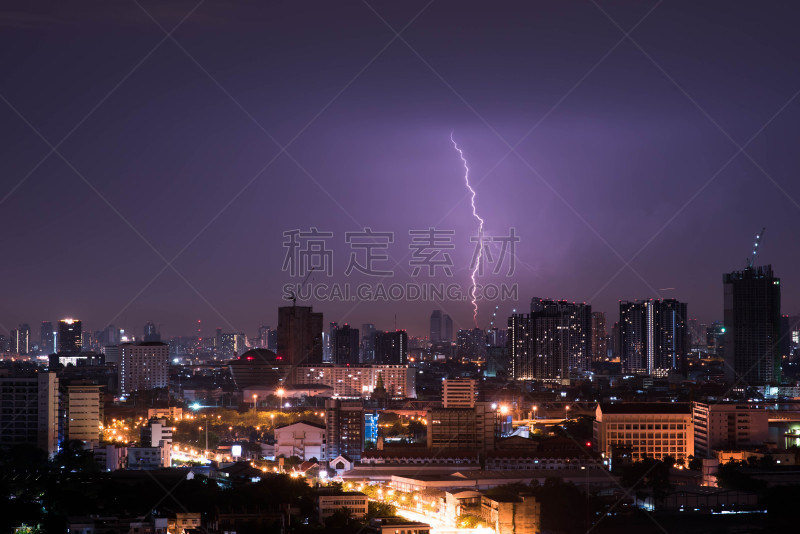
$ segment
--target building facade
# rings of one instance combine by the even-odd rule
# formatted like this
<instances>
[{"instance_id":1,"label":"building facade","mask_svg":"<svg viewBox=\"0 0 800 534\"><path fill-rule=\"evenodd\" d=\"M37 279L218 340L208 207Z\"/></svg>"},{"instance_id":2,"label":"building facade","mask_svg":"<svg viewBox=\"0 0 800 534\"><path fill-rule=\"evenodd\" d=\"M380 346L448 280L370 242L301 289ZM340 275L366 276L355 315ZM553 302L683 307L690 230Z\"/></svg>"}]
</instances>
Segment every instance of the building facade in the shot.
<instances>
[{"instance_id":1,"label":"building facade","mask_svg":"<svg viewBox=\"0 0 800 534\"><path fill-rule=\"evenodd\" d=\"M277 354L290 364L295 365L307 363L312 364L322 363L323 351L322 339L323 321L323 313L314 313L312 307L293 306L279 307L279 314L277 348Z\"/></svg>"},{"instance_id":2,"label":"building facade","mask_svg":"<svg viewBox=\"0 0 800 534\"><path fill-rule=\"evenodd\" d=\"M621 360L623 372L661 377L666 377L670 371L677 371L685 374L684 361L689 350L687 328L687 305L674 299L654 300L642 301L620 301L620 328Z\"/></svg>"},{"instance_id":3,"label":"building facade","mask_svg":"<svg viewBox=\"0 0 800 534\"><path fill-rule=\"evenodd\" d=\"M344 401L336 399L328 399L325 404L325 460L332 460L341 455L345 456L352 460L360 460L365 444L365 412L362 402Z\"/></svg>"},{"instance_id":4,"label":"building facade","mask_svg":"<svg viewBox=\"0 0 800 534\"><path fill-rule=\"evenodd\" d=\"M33 445L45 451L51 456L57 452L59 445L59 380L55 373L40 373L30 377L0 377L0 445L8 446L17 445Z\"/></svg>"},{"instance_id":5,"label":"building facade","mask_svg":"<svg viewBox=\"0 0 800 534\"><path fill-rule=\"evenodd\" d=\"M297 366L293 372L293 382L294 386L313 385L322 385L330 387L332 396L344 398L369 398L377 386L379 377L382 381L384 388L389 396L396 399L409 398L416 398L416 369L411 368L407 365L372 365L342 366L325 364L327 365L305 365Z\"/></svg>"},{"instance_id":6,"label":"building facade","mask_svg":"<svg viewBox=\"0 0 800 534\"><path fill-rule=\"evenodd\" d=\"M694 426L695 455L704 458L714 458L713 450L729 450L759 447L769 440L768 419L768 413L763 404L757 405L750 403L718 403L694 402L692 415Z\"/></svg>"},{"instance_id":7,"label":"building facade","mask_svg":"<svg viewBox=\"0 0 800 534\"><path fill-rule=\"evenodd\" d=\"M445 379L443 382L443 408L474 408L477 398L477 380L469 378L455 378L453 379Z\"/></svg>"},{"instance_id":8,"label":"building facade","mask_svg":"<svg viewBox=\"0 0 800 534\"><path fill-rule=\"evenodd\" d=\"M275 437L275 458L281 456L288 458L296 456L305 461L315 458L320 461L326 458L325 453L326 432L325 425L304 421L277 426L274 433Z\"/></svg>"},{"instance_id":9,"label":"building facade","mask_svg":"<svg viewBox=\"0 0 800 534\"><path fill-rule=\"evenodd\" d=\"M141 390L149 390L168 387L169 369L169 347L166 343L154 342L146 342L138 344L121 344L120 349L119 384L121 393L128 394Z\"/></svg>"},{"instance_id":10,"label":"building facade","mask_svg":"<svg viewBox=\"0 0 800 534\"><path fill-rule=\"evenodd\" d=\"M613 458L619 449L629 449L633 461L639 461L647 457L659 460L667 456L686 462L689 456L694 455L694 431L691 406L685 403L652 403L641 403L599 404L596 410L593 445L595 451L601 453L606 458Z\"/></svg>"}]
</instances>

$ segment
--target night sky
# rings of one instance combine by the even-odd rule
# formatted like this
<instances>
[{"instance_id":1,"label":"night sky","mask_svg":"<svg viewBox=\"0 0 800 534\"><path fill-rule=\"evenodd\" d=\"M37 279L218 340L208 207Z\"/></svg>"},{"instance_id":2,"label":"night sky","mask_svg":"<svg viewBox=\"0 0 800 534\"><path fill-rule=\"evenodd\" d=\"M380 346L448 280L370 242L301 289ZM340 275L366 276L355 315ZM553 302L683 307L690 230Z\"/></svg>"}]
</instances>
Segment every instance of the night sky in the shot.
<instances>
[{"instance_id":1,"label":"night sky","mask_svg":"<svg viewBox=\"0 0 800 534\"><path fill-rule=\"evenodd\" d=\"M389 282L409 283L409 229L454 229L453 276L424 277L422 281L467 284L476 220L472 218L461 163L449 139L451 130L467 157L487 235L505 235L512 226L520 238L514 276L486 275L481 281L518 283L520 302L482 303L478 319L485 328L496 303L503 318L536 296L585 301L617 320L619 299L662 297L687 301L690 316L707 323L722 317L722 272L743 269L757 231L767 228L758 263L771 263L782 280L783 313L799 313L798 242L800 135L800 8L791 2L506 2L502 3L454 2L141 2L104 0L96 2L4 2L0 16L3 75L0 79L2 291L0 318L4 330L29 322L38 340L38 322L75 315L92 331L113 324L140 332L145 320L154 320L166 335L190 334L200 318L206 334L217 327L254 334L259 324L276 325L283 283L303 281L284 272L283 231L313 227L333 233L333 278L315 271L309 282L362 282L364 277L344 275L350 253L343 234L364 227L397 234L388 252L399 264ZM469 302L312 303L330 322L373 322L380 328L405 327L413 334L426 334L430 309L441 307L463 328L473 323Z\"/></svg>"}]
</instances>

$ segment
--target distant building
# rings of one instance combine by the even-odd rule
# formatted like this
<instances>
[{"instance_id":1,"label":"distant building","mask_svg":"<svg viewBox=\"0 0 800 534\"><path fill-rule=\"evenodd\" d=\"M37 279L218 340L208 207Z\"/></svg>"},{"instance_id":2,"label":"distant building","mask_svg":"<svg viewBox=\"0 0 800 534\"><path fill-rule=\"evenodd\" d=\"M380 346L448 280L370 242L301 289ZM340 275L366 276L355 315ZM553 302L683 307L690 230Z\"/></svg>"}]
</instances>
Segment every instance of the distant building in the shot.
<instances>
[{"instance_id":1,"label":"distant building","mask_svg":"<svg viewBox=\"0 0 800 534\"><path fill-rule=\"evenodd\" d=\"M779 341L780 335L780 279L775 277L770 265L723 274L724 300L724 355L726 363L726 376L729 382L742 386L756 386L777 383L781 381L781 365Z\"/></svg>"},{"instance_id":2,"label":"distant building","mask_svg":"<svg viewBox=\"0 0 800 534\"><path fill-rule=\"evenodd\" d=\"M459 358L474 360L485 360L487 353L487 344L485 331L479 328L463 329L458 330L456 344L456 356Z\"/></svg>"},{"instance_id":3,"label":"distant building","mask_svg":"<svg viewBox=\"0 0 800 534\"><path fill-rule=\"evenodd\" d=\"M291 369L289 362L284 358L267 349L253 349L246 352L236 359L230 361L228 365L236 388L240 391L250 387L263 387L269 389L276 389L282 385L286 385L286 381Z\"/></svg>"},{"instance_id":4,"label":"distant building","mask_svg":"<svg viewBox=\"0 0 800 534\"><path fill-rule=\"evenodd\" d=\"M54 334L52 322L48 321L42 321L40 328L40 345L39 347L40 353L48 355L55 352L54 339Z\"/></svg>"},{"instance_id":5,"label":"distant building","mask_svg":"<svg viewBox=\"0 0 800 534\"><path fill-rule=\"evenodd\" d=\"M339 365L358 365L360 363L360 345L359 330L351 327L347 323L334 330L331 341L332 343L332 363Z\"/></svg>"},{"instance_id":6,"label":"distant building","mask_svg":"<svg viewBox=\"0 0 800 534\"><path fill-rule=\"evenodd\" d=\"M694 454L694 431L691 406L686 403L648 402L650 403L636 403L598 404L594 425L594 449L608 458L614 458L617 448L630 448L632 461L639 461L646 457L660 460L667 456L684 461Z\"/></svg>"},{"instance_id":7,"label":"distant building","mask_svg":"<svg viewBox=\"0 0 800 534\"><path fill-rule=\"evenodd\" d=\"M53 372L41 372L31 377L0 377L0 446L33 445L45 451L51 456L57 452L59 444L59 380Z\"/></svg>"},{"instance_id":8,"label":"distant building","mask_svg":"<svg viewBox=\"0 0 800 534\"><path fill-rule=\"evenodd\" d=\"M57 344L58 352L80 352L82 348L82 324L80 320L69 318L59 320L59 325L57 337Z\"/></svg>"},{"instance_id":9,"label":"distant building","mask_svg":"<svg viewBox=\"0 0 800 534\"><path fill-rule=\"evenodd\" d=\"M606 322L605 313L601 312L592 312L592 356L594 360L601 361L607 359L606 330Z\"/></svg>"},{"instance_id":10,"label":"distant building","mask_svg":"<svg viewBox=\"0 0 800 534\"><path fill-rule=\"evenodd\" d=\"M377 332L374 324L370 323L365 323L361 325L361 359L363 363L374 363L376 358L375 351L376 336Z\"/></svg>"},{"instance_id":11,"label":"distant building","mask_svg":"<svg viewBox=\"0 0 800 534\"><path fill-rule=\"evenodd\" d=\"M278 338L277 354L286 360L289 364L294 365L307 363L311 364L322 363L323 359L322 340L322 331L323 317L322 313L314 313L311 307L293 306L279 307Z\"/></svg>"},{"instance_id":12,"label":"distant building","mask_svg":"<svg viewBox=\"0 0 800 534\"><path fill-rule=\"evenodd\" d=\"M341 455L345 456L353 460L360 460L364 448L365 438L365 423L364 408L362 402L344 401L336 399L330 399L325 401L325 419L326 437L325 460L331 460Z\"/></svg>"},{"instance_id":13,"label":"distant building","mask_svg":"<svg viewBox=\"0 0 800 534\"><path fill-rule=\"evenodd\" d=\"M571 370L582 371L591 369L591 306L563 301L554 301L534 297L531 302L531 311L530 315L514 314L508 320L508 336L511 353L512 377L518 380L537 380L562 384L568 382Z\"/></svg>"},{"instance_id":14,"label":"distant building","mask_svg":"<svg viewBox=\"0 0 800 534\"><path fill-rule=\"evenodd\" d=\"M541 506L532 494L521 493L515 496L485 495L481 496L481 516L497 534L539 534L541 530Z\"/></svg>"},{"instance_id":15,"label":"distant building","mask_svg":"<svg viewBox=\"0 0 800 534\"><path fill-rule=\"evenodd\" d=\"M694 402L693 407L693 414L695 455L702 458L713 458L713 450L730 450L759 447L769 440L768 415L764 405L756 405L752 403L712 403Z\"/></svg>"},{"instance_id":16,"label":"distant building","mask_svg":"<svg viewBox=\"0 0 800 534\"><path fill-rule=\"evenodd\" d=\"M246 335L242 333L222 333L220 336L220 350L223 356L228 357L234 357L243 354L247 349L247 342Z\"/></svg>"},{"instance_id":17,"label":"distant building","mask_svg":"<svg viewBox=\"0 0 800 534\"><path fill-rule=\"evenodd\" d=\"M175 428L168 425L167 420L163 418L150 418L147 423L140 428L140 435L142 447L161 447L165 443L171 444L173 440L173 436Z\"/></svg>"},{"instance_id":18,"label":"distant building","mask_svg":"<svg viewBox=\"0 0 800 534\"><path fill-rule=\"evenodd\" d=\"M146 342L160 342L161 338L154 323L150 321L146 321L144 328L144 335L143 340Z\"/></svg>"},{"instance_id":19,"label":"distant building","mask_svg":"<svg viewBox=\"0 0 800 534\"><path fill-rule=\"evenodd\" d=\"M477 380L469 378L455 378L453 379L445 379L443 382L443 408L474 408L477 397Z\"/></svg>"},{"instance_id":20,"label":"distant building","mask_svg":"<svg viewBox=\"0 0 800 534\"><path fill-rule=\"evenodd\" d=\"M27 355L31 350L31 343L30 326L27 324L21 324L18 328L11 331L12 352L22 355Z\"/></svg>"},{"instance_id":21,"label":"distant building","mask_svg":"<svg viewBox=\"0 0 800 534\"><path fill-rule=\"evenodd\" d=\"M364 493L352 491L348 492L324 490L320 490L317 495L317 516L321 522L346 508L352 518L361 520L366 517L368 509L368 497Z\"/></svg>"},{"instance_id":22,"label":"distant building","mask_svg":"<svg viewBox=\"0 0 800 534\"><path fill-rule=\"evenodd\" d=\"M408 336L406 331L402 330L398 330L393 332L382 332L374 336L374 361L377 364L390 365L404 365L408 363Z\"/></svg>"},{"instance_id":23,"label":"distant building","mask_svg":"<svg viewBox=\"0 0 800 534\"><path fill-rule=\"evenodd\" d=\"M169 347L166 343L154 342L135 344L126 343L120 346L119 383L121 393L126 394L141 390L149 390L168 387L169 373Z\"/></svg>"},{"instance_id":24,"label":"distant building","mask_svg":"<svg viewBox=\"0 0 800 534\"><path fill-rule=\"evenodd\" d=\"M624 372L662 377L666 377L670 371L677 371L685 375L685 359L689 350L686 319L687 315L687 305L674 299L654 300L642 301L620 301L620 310L621 362Z\"/></svg>"},{"instance_id":25,"label":"distant building","mask_svg":"<svg viewBox=\"0 0 800 534\"><path fill-rule=\"evenodd\" d=\"M435 310L431 313L430 320L430 339L431 343L437 343L443 341L442 328L442 310Z\"/></svg>"}]
</instances>

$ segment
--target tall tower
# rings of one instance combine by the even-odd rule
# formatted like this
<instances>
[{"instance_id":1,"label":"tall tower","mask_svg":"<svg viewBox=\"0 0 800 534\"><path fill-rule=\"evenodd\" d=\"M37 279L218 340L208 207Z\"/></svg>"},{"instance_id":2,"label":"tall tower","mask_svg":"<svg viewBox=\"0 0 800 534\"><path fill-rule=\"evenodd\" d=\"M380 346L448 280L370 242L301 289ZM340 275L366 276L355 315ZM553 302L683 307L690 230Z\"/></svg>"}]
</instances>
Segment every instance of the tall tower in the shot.
<instances>
[{"instance_id":1,"label":"tall tower","mask_svg":"<svg viewBox=\"0 0 800 534\"><path fill-rule=\"evenodd\" d=\"M351 327L347 324L336 329L332 335L332 362L339 365L356 365L360 363L359 346L359 330Z\"/></svg>"},{"instance_id":2,"label":"tall tower","mask_svg":"<svg viewBox=\"0 0 800 534\"><path fill-rule=\"evenodd\" d=\"M42 321L40 328L40 352L48 355L55 352L53 327L51 321Z\"/></svg>"},{"instance_id":3,"label":"tall tower","mask_svg":"<svg viewBox=\"0 0 800 534\"><path fill-rule=\"evenodd\" d=\"M781 364L779 347L780 325L780 279L775 277L771 265L756 267L747 266L746 270L723 274L724 300L724 356L726 364L726 378L732 382L738 382L743 386L754 386L780 382L781 376Z\"/></svg>"},{"instance_id":4,"label":"tall tower","mask_svg":"<svg viewBox=\"0 0 800 534\"><path fill-rule=\"evenodd\" d=\"M668 375L670 370L677 370L685 374L684 364L686 355L689 349L686 327L687 305L674 299L652 300L644 301L620 301L620 341L623 372L664 377Z\"/></svg>"},{"instance_id":5,"label":"tall tower","mask_svg":"<svg viewBox=\"0 0 800 534\"><path fill-rule=\"evenodd\" d=\"M80 352L82 347L82 324L80 320L69 318L59 320L58 339L58 352Z\"/></svg>"}]
</instances>

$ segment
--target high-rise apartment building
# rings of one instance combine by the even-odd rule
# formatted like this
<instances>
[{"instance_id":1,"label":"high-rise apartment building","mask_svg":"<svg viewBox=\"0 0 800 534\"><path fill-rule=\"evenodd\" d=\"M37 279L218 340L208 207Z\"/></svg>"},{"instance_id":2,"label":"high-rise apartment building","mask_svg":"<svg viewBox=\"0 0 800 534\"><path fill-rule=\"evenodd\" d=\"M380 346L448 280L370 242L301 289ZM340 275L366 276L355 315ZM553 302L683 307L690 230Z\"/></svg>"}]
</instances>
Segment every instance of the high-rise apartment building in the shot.
<instances>
[{"instance_id":1,"label":"high-rise apartment building","mask_svg":"<svg viewBox=\"0 0 800 534\"><path fill-rule=\"evenodd\" d=\"M0 445L6 446L17 445L33 445L45 451L51 456L57 452L59 443L59 423L58 419L59 403L59 381L54 372L41 372L29 377L0 377Z\"/></svg>"},{"instance_id":2,"label":"high-rise apartment building","mask_svg":"<svg viewBox=\"0 0 800 534\"><path fill-rule=\"evenodd\" d=\"M780 279L775 277L771 265L756 267L749 267L742 271L723 274L724 298L724 356L726 364L726 376L729 381L740 386L755 386L781 382L781 363L779 346L780 330Z\"/></svg>"},{"instance_id":3,"label":"high-rise apartment building","mask_svg":"<svg viewBox=\"0 0 800 534\"><path fill-rule=\"evenodd\" d=\"M341 455L345 455L354 460L360 460L364 449L365 435L365 413L363 403L354 401L343 401L336 399L330 399L325 401L325 423L326 429L325 452L328 461L334 459Z\"/></svg>"},{"instance_id":4,"label":"high-rise apartment building","mask_svg":"<svg viewBox=\"0 0 800 534\"><path fill-rule=\"evenodd\" d=\"M57 337L57 348L58 352L80 352L82 348L82 324L80 320L69 318L59 320L59 325Z\"/></svg>"},{"instance_id":5,"label":"high-rise apartment building","mask_svg":"<svg viewBox=\"0 0 800 534\"><path fill-rule=\"evenodd\" d=\"M220 336L220 350L223 356L228 357L233 357L238 356L247 351L247 339L245 333L222 333Z\"/></svg>"},{"instance_id":6,"label":"high-rise apartment building","mask_svg":"<svg viewBox=\"0 0 800 534\"><path fill-rule=\"evenodd\" d=\"M331 341L332 351L332 363L339 365L358 365L360 362L360 345L359 330L351 327L347 323L335 329Z\"/></svg>"},{"instance_id":7,"label":"high-rise apartment building","mask_svg":"<svg viewBox=\"0 0 800 534\"><path fill-rule=\"evenodd\" d=\"M628 373L666 377L672 369L685 374L684 364L689 348L686 327L687 305L674 299L652 300L644 301L620 301L620 328L621 360L623 371Z\"/></svg>"},{"instance_id":8,"label":"high-rise apartment building","mask_svg":"<svg viewBox=\"0 0 800 534\"><path fill-rule=\"evenodd\" d=\"M567 381L571 370L578 371L589 370L591 366L591 305L533 298L531 304L531 311L530 315L516 314L509 318L508 340L511 351L512 375L515 379L526 380L539 380L560 383Z\"/></svg>"},{"instance_id":9,"label":"high-rise apartment building","mask_svg":"<svg viewBox=\"0 0 800 534\"><path fill-rule=\"evenodd\" d=\"M292 365L307 363L312 364L323 363L323 347L322 343L323 313L314 313L312 307L294 306L279 307L278 337L277 344L277 354Z\"/></svg>"},{"instance_id":10,"label":"high-rise apartment building","mask_svg":"<svg viewBox=\"0 0 800 534\"><path fill-rule=\"evenodd\" d=\"M487 343L485 331L479 328L471 329L460 329L457 334L456 349L456 354L458 358L473 359L485 359L487 354Z\"/></svg>"},{"instance_id":11,"label":"high-rise apartment building","mask_svg":"<svg viewBox=\"0 0 800 534\"><path fill-rule=\"evenodd\" d=\"M128 343L120 345L119 381L120 391L124 394L129 394L141 390L148 390L167 387L169 374L169 345L159 342L133 344Z\"/></svg>"},{"instance_id":12,"label":"high-rise apartment building","mask_svg":"<svg viewBox=\"0 0 800 534\"><path fill-rule=\"evenodd\" d=\"M393 332L382 332L374 336L375 342L375 356L374 361L376 364L389 365L404 365L408 363L408 336L406 331L402 330L398 330Z\"/></svg>"},{"instance_id":13,"label":"high-rise apartment building","mask_svg":"<svg viewBox=\"0 0 800 534\"><path fill-rule=\"evenodd\" d=\"M592 312L592 319L591 336L592 342L592 356L594 360L599 361L605 360L607 357L607 345L606 341L607 337L606 330L606 322L605 313L601 312Z\"/></svg>"}]
</instances>

